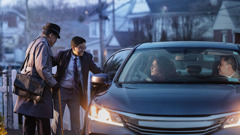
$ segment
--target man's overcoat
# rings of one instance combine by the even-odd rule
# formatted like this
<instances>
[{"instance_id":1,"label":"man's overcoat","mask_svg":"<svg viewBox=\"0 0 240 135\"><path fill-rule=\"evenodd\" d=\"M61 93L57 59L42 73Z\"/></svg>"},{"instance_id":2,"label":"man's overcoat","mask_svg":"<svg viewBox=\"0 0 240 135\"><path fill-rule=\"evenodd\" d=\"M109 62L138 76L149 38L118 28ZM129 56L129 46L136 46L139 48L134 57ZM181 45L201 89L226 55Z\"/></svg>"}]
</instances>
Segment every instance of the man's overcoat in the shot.
<instances>
[{"instance_id":1,"label":"man's overcoat","mask_svg":"<svg viewBox=\"0 0 240 135\"><path fill-rule=\"evenodd\" d=\"M35 42L31 42L27 49L26 53L26 57L30 49L30 53L29 60L25 62L24 67L22 71L22 73L27 74L41 78L45 81L47 85L46 86L43 93L43 100L37 103L36 101L31 100L31 99L18 96L14 110L14 112L35 117L44 118L52 118L53 116L53 108L52 93L50 88L54 86L57 82L54 78L52 74L52 61L53 57L51 49L48 43L46 38L42 36L41 36L37 38ZM33 45L31 49L31 47L32 43Z\"/></svg>"}]
</instances>

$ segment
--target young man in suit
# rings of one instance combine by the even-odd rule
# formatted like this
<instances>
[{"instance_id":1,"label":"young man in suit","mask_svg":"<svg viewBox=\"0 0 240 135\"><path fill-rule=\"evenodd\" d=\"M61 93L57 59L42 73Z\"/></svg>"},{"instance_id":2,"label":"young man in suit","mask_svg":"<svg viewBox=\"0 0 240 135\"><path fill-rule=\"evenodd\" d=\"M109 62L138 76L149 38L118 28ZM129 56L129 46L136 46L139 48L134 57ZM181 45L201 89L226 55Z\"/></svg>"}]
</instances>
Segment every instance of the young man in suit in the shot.
<instances>
[{"instance_id":1,"label":"young man in suit","mask_svg":"<svg viewBox=\"0 0 240 135\"><path fill-rule=\"evenodd\" d=\"M80 105L86 110L88 105L87 94L87 87L89 70L90 71L95 74L101 72L100 68L98 68L92 59L92 55L86 51L86 40L78 36L72 37L71 45L71 49L59 52L54 59L55 64L57 64L57 71L55 75L56 80L59 82L60 86L61 101L62 109L62 116L67 104L70 112L71 128L71 135L80 135L80 115L79 113ZM52 121L52 134L57 135L61 134L61 129L59 111L59 102L57 92L54 95L54 118Z\"/></svg>"}]
</instances>

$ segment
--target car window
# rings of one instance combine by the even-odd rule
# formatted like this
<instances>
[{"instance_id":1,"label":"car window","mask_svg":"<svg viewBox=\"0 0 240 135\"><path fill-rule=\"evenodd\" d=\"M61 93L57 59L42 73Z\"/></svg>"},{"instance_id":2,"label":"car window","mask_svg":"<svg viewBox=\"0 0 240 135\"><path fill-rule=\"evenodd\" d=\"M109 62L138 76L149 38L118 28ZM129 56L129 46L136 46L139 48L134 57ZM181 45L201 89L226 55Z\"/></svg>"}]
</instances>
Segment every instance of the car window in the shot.
<instances>
[{"instance_id":1,"label":"car window","mask_svg":"<svg viewBox=\"0 0 240 135\"><path fill-rule=\"evenodd\" d=\"M238 53L233 51L205 49L199 48L200 49L182 48L176 48L172 49L139 49L134 52L126 64L121 73L119 77L118 81L122 83L138 83L142 82L149 83L202 83L234 83L239 82L239 62L240 58ZM235 64L235 67L230 64L226 64L227 68L230 65L236 70L227 75L223 75L224 70L226 70L224 66L220 71L221 64L220 62L222 58L226 58L232 58Z\"/></svg>"},{"instance_id":2,"label":"car window","mask_svg":"<svg viewBox=\"0 0 240 135\"><path fill-rule=\"evenodd\" d=\"M110 65L112 61L112 60L115 55L113 55L105 62L103 70L104 70L104 74L105 73L109 70L107 69L110 68Z\"/></svg>"},{"instance_id":3,"label":"car window","mask_svg":"<svg viewBox=\"0 0 240 135\"><path fill-rule=\"evenodd\" d=\"M111 79L113 78L116 73L118 69L125 59L131 50L132 49L126 49L121 51L120 51L111 56L106 62L104 66L104 73L108 73L109 74Z\"/></svg>"}]
</instances>

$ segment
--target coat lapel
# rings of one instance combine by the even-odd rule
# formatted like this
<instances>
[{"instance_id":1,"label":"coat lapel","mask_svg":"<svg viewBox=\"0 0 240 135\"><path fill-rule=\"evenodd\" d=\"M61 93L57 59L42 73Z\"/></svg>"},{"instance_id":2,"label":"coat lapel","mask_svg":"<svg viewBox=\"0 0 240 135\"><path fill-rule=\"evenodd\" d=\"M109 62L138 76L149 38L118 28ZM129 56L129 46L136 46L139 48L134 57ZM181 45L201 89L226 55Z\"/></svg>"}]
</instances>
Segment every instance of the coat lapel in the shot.
<instances>
[{"instance_id":1,"label":"coat lapel","mask_svg":"<svg viewBox=\"0 0 240 135\"><path fill-rule=\"evenodd\" d=\"M66 57L63 58L64 60L63 64L64 63L65 63L64 67L65 67L64 71L65 71L69 63L71 56L71 52L72 50L71 49L67 52Z\"/></svg>"},{"instance_id":2,"label":"coat lapel","mask_svg":"<svg viewBox=\"0 0 240 135\"><path fill-rule=\"evenodd\" d=\"M84 54L82 57L80 57L82 70L83 77L85 72L86 73L87 68L86 65L86 58Z\"/></svg>"},{"instance_id":3,"label":"coat lapel","mask_svg":"<svg viewBox=\"0 0 240 135\"><path fill-rule=\"evenodd\" d=\"M86 60L87 62L85 55L79 57L81 62L81 66L82 78L81 82L82 84L82 89L84 93L85 86L85 82L86 78L85 80L86 76L86 73L88 69L87 70L87 65Z\"/></svg>"}]
</instances>

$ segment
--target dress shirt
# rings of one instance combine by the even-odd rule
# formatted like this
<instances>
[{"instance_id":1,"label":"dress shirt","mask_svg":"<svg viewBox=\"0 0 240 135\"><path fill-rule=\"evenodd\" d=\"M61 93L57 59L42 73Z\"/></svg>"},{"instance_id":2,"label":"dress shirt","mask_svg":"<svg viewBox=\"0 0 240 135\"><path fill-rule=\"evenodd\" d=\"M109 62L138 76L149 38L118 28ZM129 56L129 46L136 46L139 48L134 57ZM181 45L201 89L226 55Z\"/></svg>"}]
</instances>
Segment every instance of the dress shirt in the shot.
<instances>
[{"instance_id":1,"label":"dress shirt","mask_svg":"<svg viewBox=\"0 0 240 135\"><path fill-rule=\"evenodd\" d=\"M81 67L80 60L78 56L75 56L72 54L68 65L64 76L61 80L60 85L61 87L68 88L73 88L74 74L73 68L74 62L74 58L77 58L77 65L80 79L79 80L83 79L82 78Z\"/></svg>"}]
</instances>

